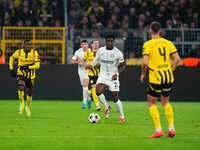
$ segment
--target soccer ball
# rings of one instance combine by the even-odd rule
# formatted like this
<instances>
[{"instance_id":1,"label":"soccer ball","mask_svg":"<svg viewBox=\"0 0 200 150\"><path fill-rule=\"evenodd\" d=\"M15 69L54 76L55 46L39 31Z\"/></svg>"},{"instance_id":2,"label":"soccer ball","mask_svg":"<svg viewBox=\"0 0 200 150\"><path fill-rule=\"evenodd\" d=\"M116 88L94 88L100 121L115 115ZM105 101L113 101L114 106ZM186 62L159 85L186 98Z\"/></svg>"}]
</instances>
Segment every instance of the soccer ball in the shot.
<instances>
[{"instance_id":1,"label":"soccer ball","mask_svg":"<svg viewBox=\"0 0 200 150\"><path fill-rule=\"evenodd\" d=\"M92 123L98 123L100 119L100 116L96 113L91 113L88 118L89 122Z\"/></svg>"}]
</instances>

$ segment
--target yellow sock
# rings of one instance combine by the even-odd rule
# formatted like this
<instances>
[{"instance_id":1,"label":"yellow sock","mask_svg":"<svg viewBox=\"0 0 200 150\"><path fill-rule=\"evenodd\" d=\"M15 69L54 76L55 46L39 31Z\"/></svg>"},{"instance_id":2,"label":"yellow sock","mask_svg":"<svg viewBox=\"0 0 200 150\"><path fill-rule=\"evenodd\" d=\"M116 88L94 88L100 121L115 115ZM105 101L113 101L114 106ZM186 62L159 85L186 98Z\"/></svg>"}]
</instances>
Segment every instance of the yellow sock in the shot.
<instances>
[{"instance_id":1,"label":"yellow sock","mask_svg":"<svg viewBox=\"0 0 200 150\"><path fill-rule=\"evenodd\" d=\"M26 106L29 107L31 106L32 100L32 96L27 95Z\"/></svg>"},{"instance_id":2,"label":"yellow sock","mask_svg":"<svg viewBox=\"0 0 200 150\"><path fill-rule=\"evenodd\" d=\"M149 107L149 111L154 123L155 128L161 128L160 119L160 117L158 109L156 105Z\"/></svg>"},{"instance_id":3,"label":"yellow sock","mask_svg":"<svg viewBox=\"0 0 200 150\"><path fill-rule=\"evenodd\" d=\"M22 90L18 90L18 95L20 103L23 104L24 102L24 91L23 90L21 91Z\"/></svg>"},{"instance_id":4,"label":"yellow sock","mask_svg":"<svg viewBox=\"0 0 200 150\"><path fill-rule=\"evenodd\" d=\"M174 126L174 115L172 106L168 103L168 104L163 107L165 112L166 118L167 118L169 127L172 126Z\"/></svg>"},{"instance_id":5,"label":"yellow sock","mask_svg":"<svg viewBox=\"0 0 200 150\"><path fill-rule=\"evenodd\" d=\"M92 88L91 91L92 96L95 104L98 104L98 98L96 94L96 88Z\"/></svg>"}]
</instances>

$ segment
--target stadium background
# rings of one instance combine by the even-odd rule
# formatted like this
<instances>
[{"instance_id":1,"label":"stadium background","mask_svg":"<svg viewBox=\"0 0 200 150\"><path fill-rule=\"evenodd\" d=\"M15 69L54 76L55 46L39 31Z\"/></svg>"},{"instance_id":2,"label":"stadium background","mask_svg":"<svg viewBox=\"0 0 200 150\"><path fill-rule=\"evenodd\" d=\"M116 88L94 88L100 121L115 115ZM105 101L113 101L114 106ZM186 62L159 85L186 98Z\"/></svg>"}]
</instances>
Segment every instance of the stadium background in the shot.
<instances>
[{"instance_id":1,"label":"stadium background","mask_svg":"<svg viewBox=\"0 0 200 150\"><path fill-rule=\"evenodd\" d=\"M38 72L38 77L36 81L36 87L34 93L36 99L80 99L81 95L81 89L76 71L77 67L68 64L73 54L80 46L80 42L83 38L89 41L94 38L99 40L101 45L104 45L104 37L109 33L113 33L116 37L116 46L123 51L128 66L121 76L121 93L120 97L125 100L145 100L145 91L144 86L139 83L139 79L141 58L141 48L144 41L148 40L149 36L147 32L149 24L153 19L161 22L163 29L163 36L174 42L178 49L182 60L188 57L193 50L199 59L200 53L199 49L200 43L200 7L200 2L193 0L108 0L29 0L3 0L0 2L1 48L8 63L9 56L17 49L21 47L21 40L30 39L33 41L33 47L39 51L42 66ZM200 82L199 77L200 73L199 68L188 68L182 67L182 61L175 74L176 78L176 87L174 93L173 99L178 100L194 100L198 101L200 94L198 91ZM0 89L1 93L0 99L16 99L17 95L15 82L9 75L8 65L1 65L0 68L1 75L0 79L1 85Z\"/></svg>"}]
</instances>

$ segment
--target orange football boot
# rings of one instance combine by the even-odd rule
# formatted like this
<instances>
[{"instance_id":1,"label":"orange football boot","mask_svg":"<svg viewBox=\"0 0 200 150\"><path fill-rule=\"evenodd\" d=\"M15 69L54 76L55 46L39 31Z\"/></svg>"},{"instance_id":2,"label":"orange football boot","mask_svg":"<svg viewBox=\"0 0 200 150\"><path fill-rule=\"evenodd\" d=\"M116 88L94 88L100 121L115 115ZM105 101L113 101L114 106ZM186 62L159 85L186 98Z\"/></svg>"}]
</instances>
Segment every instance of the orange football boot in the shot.
<instances>
[{"instance_id":1,"label":"orange football boot","mask_svg":"<svg viewBox=\"0 0 200 150\"><path fill-rule=\"evenodd\" d=\"M152 138L158 138L164 135L163 131L157 132L159 131L155 131L153 135L149 137Z\"/></svg>"},{"instance_id":2,"label":"orange football boot","mask_svg":"<svg viewBox=\"0 0 200 150\"><path fill-rule=\"evenodd\" d=\"M176 134L174 130L169 130L171 131L168 131L167 137L174 137Z\"/></svg>"}]
</instances>

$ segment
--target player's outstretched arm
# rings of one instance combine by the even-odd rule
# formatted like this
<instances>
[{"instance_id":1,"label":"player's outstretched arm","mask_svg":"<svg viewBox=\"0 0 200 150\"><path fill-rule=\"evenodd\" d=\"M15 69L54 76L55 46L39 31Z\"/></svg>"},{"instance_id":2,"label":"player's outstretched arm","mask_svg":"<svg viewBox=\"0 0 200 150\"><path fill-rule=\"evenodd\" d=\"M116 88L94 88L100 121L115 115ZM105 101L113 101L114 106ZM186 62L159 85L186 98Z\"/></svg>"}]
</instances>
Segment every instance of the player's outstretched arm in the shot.
<instances>
[{"instance_id":1,"label":"player's outstretched arm","mask_svg":"<svg viewBox=\"0 0 200 150\"><path fill-rule=\"evenodd\" d=\"M73 64L79 64L79 63L83 61L80 59L76 59L78 60L71 59L70 63Z\"/></svg>"},{"instance_id":2,"label":"player's outstretched arm","mask_svg":"<svg viewBox=\"0 0 200 150\"><path fill-rule=\"evenodd\" d=\"M79 64L82 60L80 58L78 54L80 52L76 51L70 62L72 64Z\"/></svg>"},{"instance_id":3,"label":"player's outstretched arm","mask_svg":"<svg viewBox=\"0 0 200 150\"><path fill-rule=\"evenodd\" d=\"M180 57L177 51L175 54L174 52L171 56L172 62L172 68L171 66L172 72L174 72L180 60Z\"/></svg>"}]
</instances>

